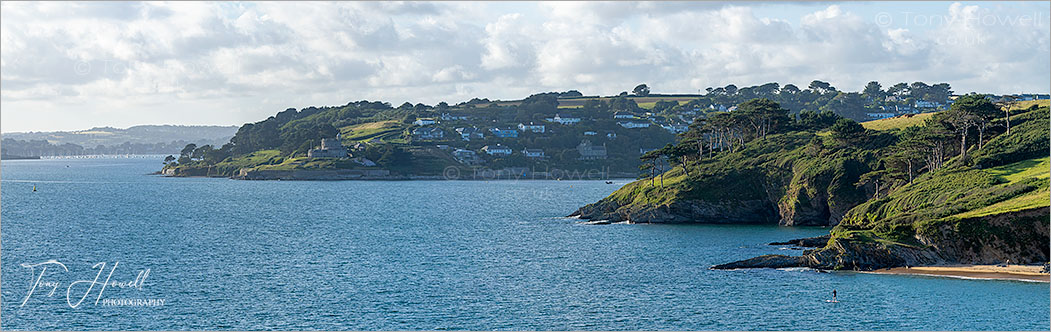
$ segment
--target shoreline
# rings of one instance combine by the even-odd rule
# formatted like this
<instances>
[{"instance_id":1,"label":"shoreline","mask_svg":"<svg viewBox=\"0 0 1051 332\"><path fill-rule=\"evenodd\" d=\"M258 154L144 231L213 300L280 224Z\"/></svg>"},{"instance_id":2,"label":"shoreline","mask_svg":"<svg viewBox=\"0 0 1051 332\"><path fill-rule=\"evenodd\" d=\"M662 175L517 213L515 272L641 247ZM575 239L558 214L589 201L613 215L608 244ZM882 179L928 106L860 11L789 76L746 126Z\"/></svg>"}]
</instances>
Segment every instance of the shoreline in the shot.
<instances>
[{"instance_id":1,"label":"shoreline","mask_svg":"<svg viewBox=\"0 0 1051 332\"><path fill-rule=\"evenodd\" d=\"M1051 282L1051 275L1039 272L1043 266L1037 265L1010 265L1003 267L992 265L947 265L943 266L931 266L901 267L869 271L866 273L904 275L910 275L989 280L1007 280L1033 282Z\"/></svg>"}]
</instances>

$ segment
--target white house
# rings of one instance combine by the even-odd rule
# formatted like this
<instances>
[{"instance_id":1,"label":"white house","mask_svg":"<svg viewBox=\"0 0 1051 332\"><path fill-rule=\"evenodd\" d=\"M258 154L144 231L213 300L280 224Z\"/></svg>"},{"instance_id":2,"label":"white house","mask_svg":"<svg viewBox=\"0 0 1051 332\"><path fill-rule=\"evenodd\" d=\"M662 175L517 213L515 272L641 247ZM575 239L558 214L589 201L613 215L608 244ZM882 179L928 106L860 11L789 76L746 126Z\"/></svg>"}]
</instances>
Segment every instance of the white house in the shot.
<instances>
[{"instance_id":1,"label":"white house","mask_svg":"<svg viewBox=\"0 0 1051 332\"><path fill-rule=\"evenodd\" d=\"M546 128L545 129L545 125L537 125L531 122L528 125L523 123L518 124L518 126L519 130L524 131L529 131L535 133L544 133Z\"/></svg>"},{"instance_id":2,"label":"white house","mask_svg":"<svg viewBox=\"0 0 1051 332\"><path fill-rule=\"evenodd\" d=\"M582 133L584 134L582 135L587 136L593 136L597 135L597 132L591 131L586 131Z\"/></svg>"},{"instance_id":3,"label":"white house","mask_svg":"<svg viewBox=\"0 0 1051 332\"><path fill-rule=\"evenodd\" d=\"M456 128L455 131L460 134L462 139L468 141L475 138L480 139L484 138L484 132L476 127L465 127L463 128Z\"/></svg>"},{"instance_id":4,"label":"white house","mask_svg":"<svg viewBox=\"0 0 1051 332\"><path fill-rule=\"evenodd\" d=\"M512 154L512 150L511 148L498 144L494 146L485 146L481 149L485 152L490 155L499 156L508 156Z\"/></svg>"},{"instance_id":5,"label":"white house","mask_svg":"<svg viewBox=\"0 0 1051 332\"><path fill-rule=\"evenodd\" d=\"M627 112L615 112L613 116L614 119L633 119L636 117L632 114Z\"/></svg>"},{"instance_id":6,"label":"white house","mask_svg":"<svg viewBox=\"0 0 1051 332\"><path fill-rule=\"evenodd\" d=\"M683 133L687 131L688 130L688 126L684 124L666 124L660 126L672 133L677 134Z\"/></svg>"},{"instance_id":7,"label":"white house","mask_svg":"<svg viewBox=\"0 0 1051 332\"><path fill-rule=\"evenodd\" d=\"M622 122L617 122L617 124L625 128L633 129L636 128L648 128L650 125L650 123L641 122L625 121L620 121Z\"/></svg>"},{"instance_id":8,"label":"white house","mask_svg":"<svg viewBox=\"0 0 1051 332\"><path fill-rule=\"evenodd\" d=\"M416 128L412 133L416 138L421 139L439 139L444 137L444 131L439 128L435 127L423 127L419 128Z\"/></svg>"},{"instance_id":9,"label":"white house","mask_svg":"<svg viewBox=\"0 0 1051 332\"><path fill-rule=\"evenodd\" d=\"M870 118L875 120L879 119L883 119L890 118L896 116L896 114L895 113L883 112L879 112L875 113L866 113L866 115Z\"/></svg>"},{"instance_id":10,"label":"white house","mask_svg":"<svg viewBox=\"0 0 1051 332\"><path fill-rule=\"evenodd\" d=\"M449 113L442 113L440 117L443 120L450 121L463 120L467 120L467 116L458 115L454 115Z\"/></svg>"},{"instance_id":11,"label":"white house","mask_svg":"<svg viewBox=\"0 0 1051 332\"><path fill-rule=\"evenodd\" d=\"M506 138L518 138L518 130L510 128L501 128L495 127L489 129L490 133L497 137Z\"/></svg>"},{"instance_id":12,"label":"white house","mask_svg":"<svg viewBox=\"0 0 1051 332\"><path fill-rule=\"evenodd\" d=\"M566 125L578 123L581 121L581 118L563 117L556 113L555 117L551 118L547 118L545 119L546 121L559 123L563 125Z\"/></svg>"},{"instance_id":13,"label":"white house","mask_svg":"<svg viewBox=\"0 0 1051 332\"><path fill-rule=\"evenodd\" d=\"M545 157L544 151L540 149L524 149L522 152L526 157L531 158L541 158Z\"/></svg>"},{"instance_id":14,"label":"white house","mask_svg":"<svg viewBox=\"0 0 1051 332\"><path fill-rule=\"evenodd\" d=\"M436 123L437 122L433 119L418 119L412 123L415 125L421 126L428 125L432 125Z\"/></svg>"},{"instance_id":15,"label":"white house","mask_svg":"<svg viewBox=\"0 0 1051 332\"><path fill-rule=\"evenodd\" d=\"M932 102L924 100L917 100L915 103L915 107L920 108L940 108L944 105L943 104L938 102Z\"/></svg>"}]
</instances>

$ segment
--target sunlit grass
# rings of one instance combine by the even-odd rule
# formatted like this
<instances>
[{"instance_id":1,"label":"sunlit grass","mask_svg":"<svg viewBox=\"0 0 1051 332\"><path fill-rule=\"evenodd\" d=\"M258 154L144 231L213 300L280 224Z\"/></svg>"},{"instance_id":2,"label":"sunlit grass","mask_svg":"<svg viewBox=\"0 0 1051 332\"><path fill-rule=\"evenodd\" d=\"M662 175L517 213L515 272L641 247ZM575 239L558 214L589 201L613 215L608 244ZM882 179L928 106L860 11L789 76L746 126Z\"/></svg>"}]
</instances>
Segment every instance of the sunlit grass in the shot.
<instances>
[{"instance_id":1,"label":"sunlit grass","mask_svg":"<svg viewBox=\"0 0 1051 332\"><path fill-rule=\"evenodd\" d=\"M912 126L923 125L924 121L932 117L935 112L925 113L911 115L903 115L892 118L870 121L860 123L867 129L876 130L883 130L900 129Z\"/></svg>"}]
</instances>

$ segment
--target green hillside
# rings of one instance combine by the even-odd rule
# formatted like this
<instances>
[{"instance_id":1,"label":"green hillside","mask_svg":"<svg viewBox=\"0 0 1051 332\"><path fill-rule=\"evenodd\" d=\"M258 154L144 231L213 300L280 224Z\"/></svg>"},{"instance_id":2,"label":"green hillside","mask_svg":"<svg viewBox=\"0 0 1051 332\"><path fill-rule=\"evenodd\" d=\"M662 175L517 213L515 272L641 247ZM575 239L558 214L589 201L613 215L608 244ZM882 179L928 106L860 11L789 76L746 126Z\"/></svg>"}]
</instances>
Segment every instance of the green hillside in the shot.
<instances>
[{"instance_id":1,"label":"green hillside","mask_svg":"<svg viewBox=\"0 0 1051 332\"><path fill-rule=\"evenodd\" d=\"M1011 133L1007 135L1003 112L981 96L964 96L949 111L917 117L885 120L872 127L841 120L830 126L805 126L799 121L784 123L763 138L755 128L737 127L743 134L735 149L711 149L704 138L734 128L734 122L700 123L676 145L658 152L664 160L672 160L675 167L661 175L628 184L605 199L582 208L573 214L586 219L639 222L776 223L783 225L834 225L828 247L808 254L805 259L764 260L827 268L875 268L915 262L949 261L979 263L1011 256L1018 262L1046 260L1049 201L1049 107L1032 105L1011 114ZM739 124L755 123L742 113ZM763 113L752 111L750 116L763 117ZM961 149L962 139L967 138L966 150Z\"/></svg>"}]
</instances>

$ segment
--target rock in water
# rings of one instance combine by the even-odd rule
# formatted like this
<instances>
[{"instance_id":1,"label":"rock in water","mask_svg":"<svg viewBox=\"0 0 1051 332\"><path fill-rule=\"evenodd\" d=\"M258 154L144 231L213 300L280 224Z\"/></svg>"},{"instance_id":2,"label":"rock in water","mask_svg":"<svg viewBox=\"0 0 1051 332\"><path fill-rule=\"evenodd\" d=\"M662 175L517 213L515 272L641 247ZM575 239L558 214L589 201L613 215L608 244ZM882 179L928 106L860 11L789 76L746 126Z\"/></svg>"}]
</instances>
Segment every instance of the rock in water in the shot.
<instances>
[{"instance_id":1,"label":"rock in water","mask_svg":"<svg viewBox=\"0 0 1051 332\"><path fill-rule=\"evenodd\" d=\"M779 255L764 255L761 256L734 262L712 266L712 269L728 269L751 268L777 268L800 267L805 267L803 257Z\"/></svg>"},{"instance_id":2,"label":"rock in water","mask_svg":"<svg viewBox=\"0 0 1051 332\"><path fill-rule=\"evenodd\" d=\"M768 245L790 245L802 247L816 248L825 247L830 239L831 235L825 235L821 236L808 238L794 239L782 242L772 242Z\"/></svg>"}]
</instances>

